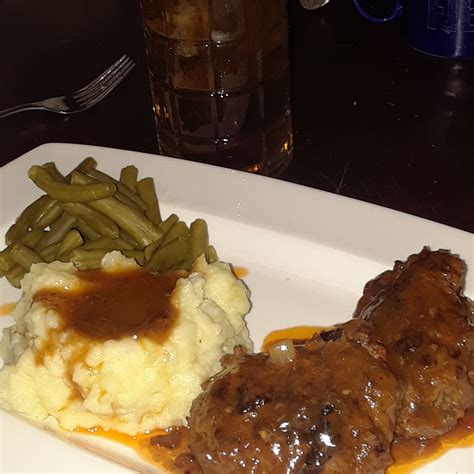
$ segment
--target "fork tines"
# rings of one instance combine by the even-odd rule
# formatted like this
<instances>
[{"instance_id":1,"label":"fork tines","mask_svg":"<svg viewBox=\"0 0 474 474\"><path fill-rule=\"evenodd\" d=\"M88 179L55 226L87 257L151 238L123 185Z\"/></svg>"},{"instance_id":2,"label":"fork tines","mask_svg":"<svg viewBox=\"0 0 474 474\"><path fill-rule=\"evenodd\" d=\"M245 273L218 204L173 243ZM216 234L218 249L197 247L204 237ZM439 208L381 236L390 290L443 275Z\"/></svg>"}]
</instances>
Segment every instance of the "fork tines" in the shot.
<instances>
[{"instance_id":1,"label":"fork tines","mask_svg":"<svg viewBox=\"0 0 474 474\"><path fill-rule=\"evenodd\" d=\"M91 106L103 99L107 95L125 78L135 65L132 59L126 55L124 55L119 59L98 77L74 93L73 98L75 100L81 105Z\"/></svg>"}]
</instances>

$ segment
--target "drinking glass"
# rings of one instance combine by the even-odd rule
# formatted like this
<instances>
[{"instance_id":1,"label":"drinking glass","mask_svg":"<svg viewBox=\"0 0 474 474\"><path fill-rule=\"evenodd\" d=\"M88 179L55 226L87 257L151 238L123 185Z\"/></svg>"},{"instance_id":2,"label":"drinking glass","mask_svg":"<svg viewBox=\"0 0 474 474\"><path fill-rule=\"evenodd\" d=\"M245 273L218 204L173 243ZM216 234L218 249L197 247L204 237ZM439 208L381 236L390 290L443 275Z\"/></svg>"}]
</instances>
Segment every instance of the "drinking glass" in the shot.
<instances>
[{"instance_id":1,"label":"drinking glass","mask_svg":"<svg viewBox=\"0 0 474 474\"><path fill-rule=\"evenodd\" d=\"M268 175L277 175L286 169L292 158L292 129L289 88L287 0L141 0L150 76L160 148L163 154Z\"/></svg>"}]
</instances>

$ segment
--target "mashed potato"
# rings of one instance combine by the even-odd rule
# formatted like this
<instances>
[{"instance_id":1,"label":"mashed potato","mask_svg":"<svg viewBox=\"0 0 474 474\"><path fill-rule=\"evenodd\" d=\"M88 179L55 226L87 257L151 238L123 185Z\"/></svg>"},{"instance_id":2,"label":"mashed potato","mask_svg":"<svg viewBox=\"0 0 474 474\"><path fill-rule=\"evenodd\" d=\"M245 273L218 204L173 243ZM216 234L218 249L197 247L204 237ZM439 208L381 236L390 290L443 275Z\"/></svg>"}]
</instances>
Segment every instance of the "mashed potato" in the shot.
<instances>
[{"instance_id":1,"label":"mashed potato","mask_svg":"<svg viewBox=\"0 0 474 474\"><path fill-rule=\"evenodd\" d=\"M178 311L175 322L167 338L161 342L148 335L101 340L80 339L82 357L77 357L78 338L70 338L71 328L63 328L53 340L50 334L62 326L60 315L33 298L37 292L46 288L75 289L80 283L75 267L70 263L35 264L22 283L23 294L13 313L15 325L5 330L0 347L0 355L5 362L0 374L0 405L36 420L45 420L52 415L64 429L100 427L130 434L142 433L153 429L185 424L192 401L201 391L200 384L221 369L220 360L225 353L230 353L237 344L252 350L244 318L250 307L247 289L232 273L228 265L218 262L208 265L204 259L198 259L189 277L178 279L171 298ZM135 265L134 261L127 259L116 251L103 258L104 271L114 271ZM47 344L54 346L39 360L38 355Z\"/></svg>"}]
</instances>

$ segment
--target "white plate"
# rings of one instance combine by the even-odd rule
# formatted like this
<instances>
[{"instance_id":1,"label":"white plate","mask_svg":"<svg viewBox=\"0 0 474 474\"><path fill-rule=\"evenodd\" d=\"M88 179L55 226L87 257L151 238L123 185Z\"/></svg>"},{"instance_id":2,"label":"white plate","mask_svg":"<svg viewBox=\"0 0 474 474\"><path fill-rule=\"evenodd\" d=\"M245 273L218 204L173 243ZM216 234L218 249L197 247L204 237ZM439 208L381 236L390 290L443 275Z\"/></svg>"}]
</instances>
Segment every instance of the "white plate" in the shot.
<instances>
[{"instance_id":1,"label":"white plate","mask_svg":"<svg viewBox=\"0 0 474 474\"><path fill-rule=\"evenodd\" d=\"M365 283L382 271L391 267L395 259L403 259L427 245L433 249L447 248L461 255L472 269L474 240L471 234L405 214L305 187L230 170L152 155L82 145L48 144L35 149L0 169L0 235L2 239L7 228L23 208L41 193L27 178L27 170L32 165L54 160L61 171L67 172L86 156L95 156L101 170L116 176L123 165L134 164L140 169L140 176L152 176L155 180L164 216L174 212L188 222L199 216L207 219L212 242L218 250L221 259L250 270L245 280L251 290L253 307L247 320L256 348L260 347L264 335L274 329L297 325L327 325L349 319ZM0 412L0 472L127 472L131 471L73 446L4 412ZM422 468L418 472L474 472L474 452L469 448L453 450L438 460ZM87 439L93 449L106 450L106 455L142 472L146 469L132 451L91 437ZM0 284L0 304L16 300L20 294L1 279ZM467 279L466 295L474 295L473 274L472 270ZM9 318L0 318L0 324L10 324Z\"/></svg>"}]
</instances>

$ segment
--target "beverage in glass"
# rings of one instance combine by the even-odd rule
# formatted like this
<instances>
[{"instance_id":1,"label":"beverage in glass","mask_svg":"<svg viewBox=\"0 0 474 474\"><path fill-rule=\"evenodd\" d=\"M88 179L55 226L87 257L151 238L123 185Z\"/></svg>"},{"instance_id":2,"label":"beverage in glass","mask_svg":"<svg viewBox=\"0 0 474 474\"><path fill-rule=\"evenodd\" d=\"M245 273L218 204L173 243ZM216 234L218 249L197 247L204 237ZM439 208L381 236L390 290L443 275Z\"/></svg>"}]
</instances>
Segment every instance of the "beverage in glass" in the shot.
<instances>
[{"instance_id":1,"label":"beverage in glass","mask_svg":"<svg viewBox=\"0 0 474 474\"><path fill-rule=\"evenodd\" d=\"M141 0L152 90L161 152L166 155L269 175L277 175L286 169L292 158L292 136L289 88L288 33L286 0Z\"/></svg>"}]
</instances>

